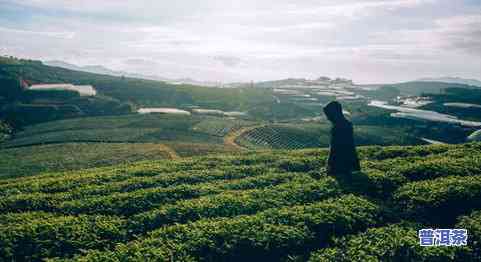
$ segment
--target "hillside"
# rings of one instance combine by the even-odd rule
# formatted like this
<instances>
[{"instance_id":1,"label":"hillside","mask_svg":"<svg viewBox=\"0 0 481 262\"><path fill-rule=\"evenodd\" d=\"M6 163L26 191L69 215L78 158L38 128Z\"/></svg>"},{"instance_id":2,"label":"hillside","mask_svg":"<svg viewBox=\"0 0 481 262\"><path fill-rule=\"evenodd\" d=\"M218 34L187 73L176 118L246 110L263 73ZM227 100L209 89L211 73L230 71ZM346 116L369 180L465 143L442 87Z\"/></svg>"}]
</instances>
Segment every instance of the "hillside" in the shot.
<instances>
[{"instance_id":1,"label":"hillside","mask_svg":"<svg viewBox=\"0 0 481 262\"><path fill-rule=\"evenodd\" d=\"M456 83L439 82L419 81L415 81L411 82L408 82L396 84L388 85L384 85L382 88L392 89L400 91L400 95L407 96L419 96L423 94L438 94L442 93L445 89L450 88L476 89L480 89L481 87L471 85Z\"/></svg>"},{"instance_id":2,"label":"hillside","mask_svg":"<svg viewBox=\"0 0 481 262\"><path fill-rule=\"evenodd\" d=\"M476 79L469 79L457 77L441 77L437 78L422 78L415 81L419 81L436 82L453 83L462 84L474 86L481 87L481 81L480 81Z\"/></svg>"},{"instance_id":3,"label":"hillside","mask_svg":"<svg viewBox=\"0 0 481 262\"><path fill-rule=\"evenodd\" d=\"M188 157L216 153L226 153L249 149L294 149L324 147L328 146L330 125L326 123L295 122L278 124L225 117L198 115L126 114L128 115L86 117L54 121L26 126L0 145L0 177L28 176L51 171L64 171L126 163L142 159L149 160L168 159L177 157ZM389 127L362 125L355 125L355 137L357 145L409 145L423 143L406 129L394 126Z\"/></svg>"},{"instance_id":4,"label":"hillside","mask_svg":"<svg viewBox=\"0 0 481 262\"><path fill-rule=\"evenodd\" d=\"M208 116L182 116L154 114L128 114L130 115L86 117L54 121L24 127L22 131L16 132L13 137L0 145L0 177L25 176L34 175L40 172L74 170L91 167L97 167L141 160L150 160L167 159L214 153L230 152L238 149L224 144L224 136L244 126L252 125L250 121Z\"/></svg>"},{"instance_id":5,"label":"hillside","mask_svg":"<svg viewBox=\"0 0 481 262\"><path fill-rule=\"evenodd\" d=\"M402 147L364 147L359 149L363 172L355 174L354 179L337 179L324 175L323 167L327 151L322 149L291 151L257 151L171 160L149 161L62 173L46 173L32 177L0 179L0 261L38 261L49 258L53 261L255 261L387 261L479 261L481 257L479 242L481 238L481 160L480 156L481 144L473 144ZM469 236L469 247L420 247L416 231L422 228L467 228Z\"/></svg>"},{"instance_id":6,"label":"hillside","mask_svg":"<svg viewBox=\"0 0 481 262\"><path fill-rule=\"evenodd\" d=\"M5 118L17 125L21 125L82 116L115 115L130 113L137 107L172 107L185 108L196 107L229 111L245 111L250 110L260 104L268 106L274 103L270 90L242 88L232 89L169 84L165 82L117 76L113 76L76 71L58 67L48 66L39 61L0 57L0 118ZM97 90L98 95L94 97L80 97L73 92L25 92L20 85L22 81L31 84L45 84L66 83L78 85L91 85Z\"/></svg>"}]
</instances>

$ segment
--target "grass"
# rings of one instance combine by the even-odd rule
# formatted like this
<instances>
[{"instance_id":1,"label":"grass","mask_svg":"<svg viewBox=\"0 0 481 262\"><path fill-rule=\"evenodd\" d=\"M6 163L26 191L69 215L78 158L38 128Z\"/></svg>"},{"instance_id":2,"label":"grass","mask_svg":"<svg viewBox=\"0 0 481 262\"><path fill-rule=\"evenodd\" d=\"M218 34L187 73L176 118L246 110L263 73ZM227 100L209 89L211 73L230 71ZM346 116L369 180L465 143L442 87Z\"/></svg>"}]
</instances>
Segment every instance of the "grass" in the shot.
<instances>
[{"instance_id":1,"label":"grass","mask_svg":"<svg viewBox=\"0 0 481 262\"><path fill-rule=\"evenodd\" d=\"M56 173L50 172L28 177L5 178L0 181L0 261L39 261L47 259L54 261L242 261L250 260L277 261L330 261L334 260L403 261L407 260L428 261L479 261L479 198L481 190L477 171L481 165L474 154L481 146L474 144L400 147L360 147L359 152L363 171L350 177L340 178L326 176L323 167L328 151L323 149L246 151L228 154L208 155L173 160L169 159L120 164L111 166ZM453 228L460 226L469 228L469 245L461 248L423 249L418 246L417 230L426 226L432 228ZM425 175L424 168L436 171L431 175ZM469 169L458 163L469 163Z\"/></svg>"}]
</instances>

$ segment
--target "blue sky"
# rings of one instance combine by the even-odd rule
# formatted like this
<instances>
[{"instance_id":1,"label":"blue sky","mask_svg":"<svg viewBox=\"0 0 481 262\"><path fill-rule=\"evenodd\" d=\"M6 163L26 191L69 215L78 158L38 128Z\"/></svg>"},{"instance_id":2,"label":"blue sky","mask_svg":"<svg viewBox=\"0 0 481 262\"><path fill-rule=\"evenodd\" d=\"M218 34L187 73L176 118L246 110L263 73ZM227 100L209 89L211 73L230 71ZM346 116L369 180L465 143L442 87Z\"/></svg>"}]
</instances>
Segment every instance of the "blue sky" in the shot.
<instances>
[{"instance_id":1,"label":"blue sky","mask_svg":"<svg viewBox=\"0 0 481 262\"><path fill-rule=\"evenodd\" d=\"M222 81L242 81L276 79L291 77L315 78L322 75L351 78L358 83L372 83L405 81L422 77L457 76L481 79L481 0L260 0L178 0L174 1L68 0L0 0L0 54L46 60L61 60L79 65L98 64L115 69L174 78L189 77L201 80Z\"/></svg>"}]
</instances>

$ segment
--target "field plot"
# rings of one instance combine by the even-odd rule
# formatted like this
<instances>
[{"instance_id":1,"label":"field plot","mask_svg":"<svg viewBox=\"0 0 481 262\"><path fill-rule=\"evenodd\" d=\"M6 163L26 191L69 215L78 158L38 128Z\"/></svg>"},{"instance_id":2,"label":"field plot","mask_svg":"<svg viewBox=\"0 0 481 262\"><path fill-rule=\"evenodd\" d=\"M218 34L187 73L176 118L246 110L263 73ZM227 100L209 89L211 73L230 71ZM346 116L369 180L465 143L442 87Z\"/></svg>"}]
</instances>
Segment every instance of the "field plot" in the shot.
<instances>
[{"instance_id":1,"label":"field plot","mask_svg":"<svg viewBox=\"0 0 481 262\"><path fill-rule=\"evenodd\" d=\"M120 164L144 160L150 160L169 159L170 156L163 145L150 143L64 143L62 144L42 145L4 149L0 149L0 179L12 177L28 176L43 172L52 171L63 171Z\"/></svg>"},{"instance_id":2,"label":"field plot","mask_svg":"<svg viewBox=\"0 0 481 262\"><path fill-rule=\"evenodd\" d=\"M213 143L221 144L223 140L215 134L193 130L194 126L202 122L205 119L201 117L181 116L159 115L135 115L104 117L91 117L57 121L25 127L25 130L16 134L14 139L8 142L3 144L3 147L14 147L30 145L56 143L75 142L145 142L181 141L185 143ZM227 130L232 124L227 120L219 119L218 123L225 123Z\"/></svg>"},{"instance_id":3,"label":"field plot","mask_svg":"<svg viewBox=\"0 0 481 262\"><path fill-rule=\"evenodd\" d=\"M235 140L241 146L252 149L297 149L308 148L329 147L330 124L294 123L292 124L276 124L266 125L253 129L243 133ZM405 145L419 143L418 139L408 135L402 130L394 128L370 126L356 126L354 132L356 144L361 145L396 145L394 144Z\"/></svg>"},{"instance_id":4,"label":"field plot","mask_svg":"<svg viewBox=\"0 0 481 262\"><path fill-rule=\"evenodd\" d=\"M298 126L286 124L284 125L266 125L246 132L237 138L236 142L241 145L248 148L262 148L285 149L295 149L306 148L325 147L329 145L328 134L329 127L326 125L321 126L315 124ZM324 130L324 134L320 132Z\"/></svg>"},{"instance_id":5,"label":"field plot","mask_svg":"<svg viewBox=\"0 0 481 262\"><path fill-rule=\"evenodd\" d=\"M359 150L363 172L345 180L324 175L323 167L328 151L317 149L313 150L242 152L229 155L213 155L175 160L148 161L63 173L48 173L29 177L0 180L0 261L7 261L129 261L333 261L477 261L481 259L478 241L480 237L481 186L479 176L481 172L480 144L446 145L403 147L364 147ZM419 248L416 230L426 228L448 228L461 227L469 229L468 245L463 247Z\"/></svg>"},{"instance_id":6,"label":"field plot","mask_svg":"<svg viewBox=\"0 0 481 262\"><path fill-rule=\"evenodd\" d=\"M251 125L250 121L208 116L177 116L154 114L135 115L81 118L49 122L25 127L23 131L16 133L14 138L0 145L0 178L32 175L42 172L71 170L126 163L143 160L157 160L225 152L235 152L236 148L224 146L223 136L228 133L245 125Z\"/></svg>"},{"instance_id":7,"label":"field plot","mask_svg":"<svg viewBox=\"0 0 481 262\"><path fill-rule=\"evenodd\" d=\"M212 135L214 136L223 137L229 133L237 130L243 127L250 126L256 123L255 122L243 120L229 120L220 118L206 117L204 120L195 125L192 129L196 131Z\"/></svg>"}]
</instances>

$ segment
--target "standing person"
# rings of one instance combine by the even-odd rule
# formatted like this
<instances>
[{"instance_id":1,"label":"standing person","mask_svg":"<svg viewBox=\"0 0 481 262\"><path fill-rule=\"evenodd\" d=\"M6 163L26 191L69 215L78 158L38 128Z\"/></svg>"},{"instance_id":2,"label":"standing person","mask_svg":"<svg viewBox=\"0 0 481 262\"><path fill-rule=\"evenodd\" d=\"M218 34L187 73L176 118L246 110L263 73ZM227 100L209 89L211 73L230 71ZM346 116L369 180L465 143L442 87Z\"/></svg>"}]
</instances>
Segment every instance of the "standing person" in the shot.
<instances>
[{"instance_id":1,"label":"standing person","mask_svg":"<svg viewBox=\"0 0 481 262\"><path fill-rule=\"evenodd\" d=\"M354 171L360 171L360 166L354 142L352 123L344 117L341 104L336 101L332 101L325 106L323 110L328 120L332 123L329 156L327 164L327 172L331 175L349 175Z\"/></svg>"}]
</instances>

